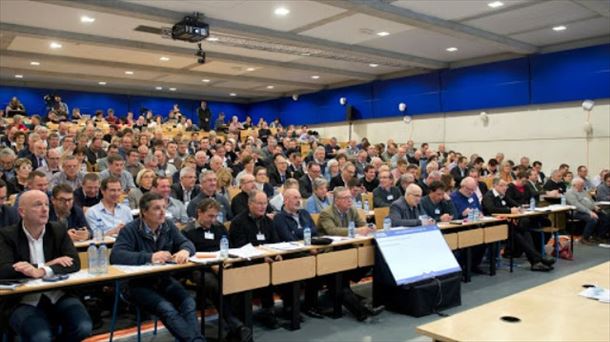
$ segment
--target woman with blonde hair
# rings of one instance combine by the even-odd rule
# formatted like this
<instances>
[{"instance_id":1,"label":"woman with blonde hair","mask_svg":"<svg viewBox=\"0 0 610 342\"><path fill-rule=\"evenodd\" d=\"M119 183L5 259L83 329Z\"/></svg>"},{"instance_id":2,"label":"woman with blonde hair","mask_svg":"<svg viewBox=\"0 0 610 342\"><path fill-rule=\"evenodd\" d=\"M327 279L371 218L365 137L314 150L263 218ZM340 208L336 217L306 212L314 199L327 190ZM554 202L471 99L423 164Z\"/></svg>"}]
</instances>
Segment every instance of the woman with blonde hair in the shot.
<instances>
[{"instance_id":1,"label":"woman with blonde hair","mask_svg":"<svg viewBox=\"0 0 610 342\"><path fill-rule=\"evenodd\" d=\"M512 171L512 167L510 163L507 161L502 161L500 170L498 173L498 178L499 178L505 181L510 184L511 183L515 180L515 177Z\"/></svg>"},{"instance_id":2,"label":"woman with blonde hair","mask_svg":"<svg viewBox=\"0 0 610 342\"><path fill-rule=\"evenodd\" d=\"M218 192L222 195L229 201L231 201L228 188L231 186L233 179L232 175L229 169L225 168L221 168L217 171L217 175L218 183L217 181Z\"/></svg>"},{"instance_id":3,"label":"woman with blonde hair","mask_svg":"<svg viewBox=\"0 0 610 342\"><path fill-rule=\"evenodd\" d=\"M141 169L136 176L136 183L137 187L130 189L127 197L129 202L130 209L139 209L139 202L142 196L146 193L150 191L152 187L153 181L156 175L154 171L150 169Z\"/></svg>"}]
</instances>

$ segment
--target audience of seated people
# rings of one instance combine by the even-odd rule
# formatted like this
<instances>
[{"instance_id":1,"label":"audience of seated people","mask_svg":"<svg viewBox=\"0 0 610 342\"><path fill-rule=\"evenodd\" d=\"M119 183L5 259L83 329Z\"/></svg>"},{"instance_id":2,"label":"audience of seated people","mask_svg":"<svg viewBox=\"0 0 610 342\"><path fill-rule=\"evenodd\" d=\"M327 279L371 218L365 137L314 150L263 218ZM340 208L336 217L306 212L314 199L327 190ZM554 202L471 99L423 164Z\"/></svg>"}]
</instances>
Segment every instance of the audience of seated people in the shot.
<instances>
[{"instance_id":1,"label":"audience of seated people","mask_svg":"<svg viewBox=\"0 0 610 342\"><path fill-rule=\"evenodd\" d=\"M64 237L56 231L63 226L70 241L83 241L92 237L92 228L101 227L106 235L119 235L111 260L137 264L174 258L181 261L196 251L217 250L221 235L229 235L231 247L302 239L304 227L310 227L313 235L346 235L349 222L353 222L358 233L366 235L374 231L358 213L366 199L371 198L370 208L388 208L392 226L409 227L466 218L475 210L484 215L516 213L533 198L537 202L559 203L562 195L575 208L574 218L584 221L583 243L590 245L608 241L609 212L594 201L610 201L610 172L603 170L590 180L586 166L579 165L572 179L569 165L563 164L546 176L542 171L542 162L521 157L517 166L500 153L486 161L476 154L467 156L440 145L436 151L424 142L418 149L412 140L402 144L390 140L373 146L365 138L360 145L354 140L344 145L333 138L325 144L306 127L270 125L261 119L259 125L234 119L227 125L217 120L216 126L226 127L229 131L211 131L211 112L203 101L199 113L204 131L168 131L162 121L152 114L126 120L115 114L105 117L103 110L93 118L71 122L62 119L65 102L54 103L55 112L47 123L38 122L39 118L21 117L25 109L15 97L6 109L9 118L0 141L0 231L23 221L31 200L49 201L48 226L59 239ZM136 281L131 291L136 301L157 314L175 336L196 339L201 335L198 330L181 329L192 320L191 304L173 278L166 277L151 285ZM513 232L515 246L505 253L517 256L524 251L534 271L550 271L554 260L541 256L529 230L549 225L546 220L522 220ZM148 228L147 234L168 235L168 250L145 243L139 251L132 250L140 237L135 232L142 224ZM248 340L252 334L228 307L224 313L232 335ZM347 307L360 321L371 315L350 292L348 280L343 289ZM271 294L282 289L270 287L262 290L265 325L276 327ZM311 299L322 284L306 282L304 287L308 296L304 312L313 317L318 316L316 300ZM204 272L193 279L209 288L214 299L218 280L213 272ZM477 270L485 251L484 247L472 252L473 270ZM180 298L168 298L160 284L175 287ZM152 304L152 300L168 301L167 308L161 311ZM24 267L19 272L35 278L38 274ZM177 233L176 226L187 227L183 232L187 240ZM172 320L174 310L184 315L180 320ZM132 211L138 209L142 215L134 222ZM63 246L56 256L73 251ZM362 275L352 274L344 279L358 280ZM180 122L182 115L175 114L172 122ZM221 223L231 221L228 233ZM311 218L320 215L317 224Z\"/></svg>"}]
</instances>

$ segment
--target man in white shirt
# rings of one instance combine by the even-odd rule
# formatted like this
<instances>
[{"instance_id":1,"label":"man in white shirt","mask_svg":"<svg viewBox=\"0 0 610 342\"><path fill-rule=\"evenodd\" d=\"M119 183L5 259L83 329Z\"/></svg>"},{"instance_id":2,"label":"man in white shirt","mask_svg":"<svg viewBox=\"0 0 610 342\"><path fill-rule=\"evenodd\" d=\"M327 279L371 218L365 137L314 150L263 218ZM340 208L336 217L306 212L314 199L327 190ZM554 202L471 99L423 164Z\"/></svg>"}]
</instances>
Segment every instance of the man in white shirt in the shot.
<instances>
[{"instance_id":1,"label":"man in white shirt","mask_svg":"<svg viewBox=\"0 0 610 342\"><path fill-rule=\"evenodd\" d=\"M31 190L22 194L19 205L20 222L0 230L0 279L30 278L37 279L63 275L81 270L78 254L63 225L48 222L49 214L49 201L46 193L36 190ZM83 304L76 298L60 290L56 290L3 300L0 309L0 329L5 330L10 327L23 341L50 341L54 339L54 333L59 330L50 321L57 322L61 328L61 335L55 336L57 341L80 341L91 335L92 325L91 320Z\"/></svg>"},{"instance_id":2,"label":"man in white shirt","mask_svg":"<svg viewBox=\"0 0 610 342\"><path fill-rule=\"evenodd\" d=\"M101 182L102 201L88 209L85 216L88 223L92 230L98 229L98 221L105 235L117 235L125 225L133 220L130 208L126 205L118 203L122 192L121 187L120 180L114 176L110 176Z\"/></svg>"}]
</instances>

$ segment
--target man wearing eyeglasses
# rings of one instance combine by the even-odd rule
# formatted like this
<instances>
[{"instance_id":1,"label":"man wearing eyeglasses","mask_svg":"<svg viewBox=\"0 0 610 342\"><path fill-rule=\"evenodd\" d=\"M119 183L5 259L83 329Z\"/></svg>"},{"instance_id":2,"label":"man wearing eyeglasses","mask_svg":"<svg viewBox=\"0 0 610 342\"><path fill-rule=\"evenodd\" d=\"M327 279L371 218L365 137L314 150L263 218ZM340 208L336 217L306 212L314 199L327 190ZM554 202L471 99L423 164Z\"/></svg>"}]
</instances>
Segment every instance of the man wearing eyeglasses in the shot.
<instances>
[{"instance_id":1,"label":"man wearing eyeglasses","mask_svg":"<svg viewBox=\"0 0 610 342\"><path fill-rule=\"evenodd\" d=\"M413 227L435 223L431 218L422 218L426 214L420 204L422 197L422 190L417 184L410 184L406 189L405 196L396 200L391 204L389 216L390 216L392 227Z\"/></svg>"},{"instance_id":2,"label":"man wearing eyeglasses","mask_svg":"<svg viewBox=\"0 0 610 342\"><path fill-rule=\"evenodd\" d=\"M53 187L59 184L66 184L70 185L74 189L80 187L86 174L85 172L80 171L81 165L78 159L75 155L65 155L62 161L62 171L54 174L50 180L51 186Z\"/></svg>"},{"instance_id":3,"label":"man wearing eyeglasses","mask_svg":"<svg viewBox=\"0 0 610 342\"><path fill-rule=\"evenodd\" d=\"M49 222L58 222L64 225L68 228L68 234L73 241L83 241L89 239L92 235L91 230L86 220L82 209L74 205L74 198L73 189L67 184L59 184L52 189L51 204L49 214Z\"/></svg>"}]
</instances>

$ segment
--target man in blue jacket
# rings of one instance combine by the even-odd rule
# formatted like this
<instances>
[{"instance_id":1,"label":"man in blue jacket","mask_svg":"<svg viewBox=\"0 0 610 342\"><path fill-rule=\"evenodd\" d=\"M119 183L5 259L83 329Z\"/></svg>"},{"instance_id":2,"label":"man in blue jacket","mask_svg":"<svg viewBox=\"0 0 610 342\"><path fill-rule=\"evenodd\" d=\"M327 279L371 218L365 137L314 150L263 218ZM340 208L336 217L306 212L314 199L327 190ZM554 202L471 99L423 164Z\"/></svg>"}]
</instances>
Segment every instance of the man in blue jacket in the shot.
<instances>
[{"instance_id":1,"label":"man in blue jacket","mask_svg":"<svg viewBox=\"0 0 610 342\"><path fill-rule=\"evenodd\" d=\"M157 264L172 262L179 264L187 263L189 257L195 253L194 244L182 235L173 223L165 220L165 200L161 195L150 192L143 195L139 202L140 212L140 217L126 225L119 234L111 253L110 260L112 264L132 265ZM168 275L151 278L137 279L129 282L128 290L129 299L147 311L157 315L175 338L181 341L204 341L196 315L196 305L195 301L178 281Z\"/></svg>"}]
</instances>

